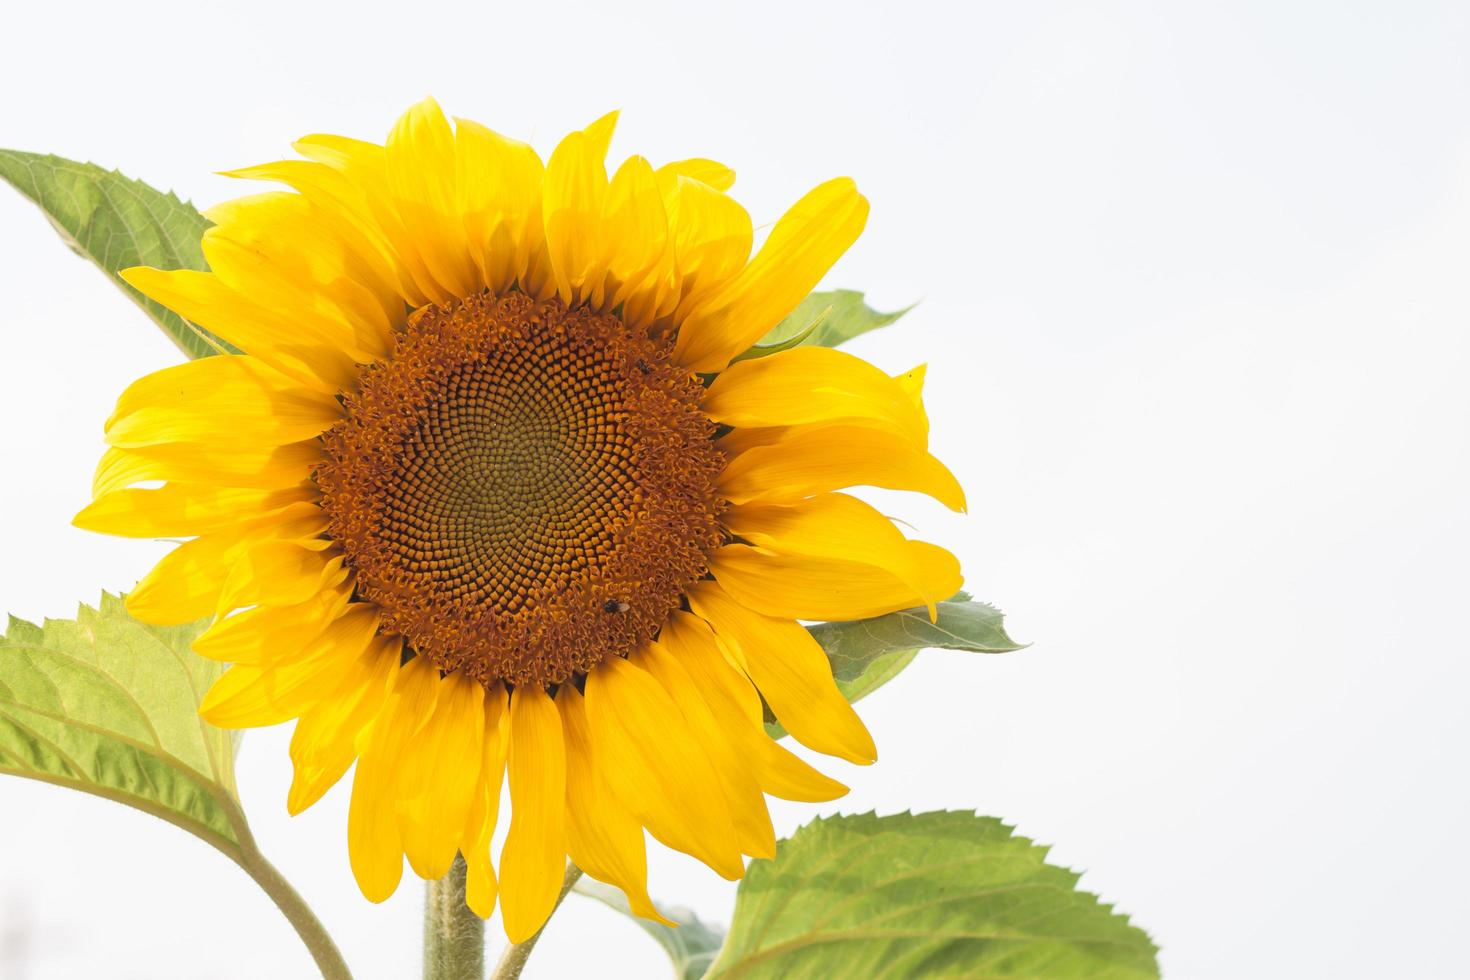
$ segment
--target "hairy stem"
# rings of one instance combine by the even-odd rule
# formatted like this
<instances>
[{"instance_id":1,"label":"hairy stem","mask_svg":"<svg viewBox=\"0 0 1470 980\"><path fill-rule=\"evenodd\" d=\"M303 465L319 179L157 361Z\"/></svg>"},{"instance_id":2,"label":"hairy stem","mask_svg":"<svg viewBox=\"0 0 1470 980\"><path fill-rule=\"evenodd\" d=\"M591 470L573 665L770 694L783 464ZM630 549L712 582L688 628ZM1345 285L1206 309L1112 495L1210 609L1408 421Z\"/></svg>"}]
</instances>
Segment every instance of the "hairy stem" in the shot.
<instances>
[{"instance_id":1,"label":"hairy stem","mask_svg":"<svg viewBox=\"0 0 1470 980\"><path fill-rule=\"evenodd\" d=\"M516 980L520 977L528 958L545 929L544 926L524 942L509 946L501 956L491 976L491 980ZM581 869L568 861L561 890L551 913L553 915L575 883L582 875Z\"/></svg>"},{"instance_id":2,"label":"hairy stem","mask_svg":"<svg viewBox=\"0 0 1470 980\"><path fill-rule=\"evenodd\" d=\"M294 928L312 956L324 980L351 980L351 974L336 944L302 897L274 866L269 863L253 846L250 846L243 847L241 853L231 855L237 862L269 896Z\"/></svg>"},{"instance_id":3,"label":"hairy stem","mask_svg":"<svg viewBox=\"0 0 1470 980\"><path fill-rule=\"evenodd\" d=\"M482 980L485 967L484 944L484 921L466 905L467 866L462 856L457 855L450 870L441 880L427 882L424 922L424 950L423 973L425 980Z\"/></svg>"}]
</instances>

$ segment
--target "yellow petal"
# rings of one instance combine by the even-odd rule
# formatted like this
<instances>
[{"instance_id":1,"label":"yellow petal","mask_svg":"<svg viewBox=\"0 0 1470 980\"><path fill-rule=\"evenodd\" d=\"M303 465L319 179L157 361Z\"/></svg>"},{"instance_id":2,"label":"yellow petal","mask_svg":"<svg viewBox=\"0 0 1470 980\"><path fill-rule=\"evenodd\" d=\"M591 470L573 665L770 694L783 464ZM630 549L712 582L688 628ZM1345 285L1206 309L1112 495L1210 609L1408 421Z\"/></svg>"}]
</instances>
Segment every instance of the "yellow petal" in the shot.
<instances>
[{"instance_id":1,"label":"yellow petal","mask_svg":"<svg viewBox=\"0 0 1470 980\"><path fill-rule=\"evenodd\" d=\"M586 685L587 711L594 739L599 747L607 746L607 770L617 773L613 790L649 831L666 845L694 856L731 881L744 874L739 845L719 785L719 777L676 706L652 675L618 657L611 657L588 674Z\"/></svg>"},{"instance_id":2,"label":"yellow petal","mask_svg":"<svg viewBox=\"0 0 1470 980\"><path fill-rule=\"evenodd\" d=\"M136 266L119 272L121 278L146 296L225 339L257 361L272 368L309 390L331 395L350 386L357 372L350 351L332 337L303 328L287 315L266 308L234 290L212 273L189 270L168 271ZM239 361L237 357L208 357L178 367L209 364L219 360Z\"/></svg>"},{"instance_id":3,"label":"yellow petal","mask_svg":"<svg viewBox=\"0 0 1470 980\"><path fill-rule=\"evenodd\" d=\"M442 291L457 297L468 296L484 287L466 236L462 218L457 209L455 136L444 113L431 97L410 108L397 122L386 143L387 180L399 218L427 268Z\"/></svg>"},{"instance_id":4,"label":"yellow petal","mask_svg":"<svg viewBox=\"0 0 1470 980\"><path fill-rule=\"evenodd\" d=\"M739 739L764 792L784 799L805 802L823 802L839 798L848 791L845 785L824 775L771 739L764 729L761 699L748 678L729 663L721 653L707 623L690 613L676 611L665 624L659 639L694 681L701 695L723 729Z\"/></svg>"},{"instance_id":5,"label":"yellow petal","mask_svg":"<svg viewBox=\"0 0 1470 980\"><path fill-rule=\"evenodd\" d=\"M204 403L224 389L241 396L252 395L265 399L276 394L288 394L294 386L291 381L258 358L240 355L220 355L188 361L149 373L129 384L119 396L112 412L105 424L109 429L140 410L165 406L192 406ZM307 393L304 399L307 405L325 405L334 399L324 395Z\"/></svg>"},{"instance_id":6,"label":"yellow petal","mask_svg":"<svg viewBox=\"0 0 1470 980\"><path fill-rule=\"evenodd\" d=\"M755 584L746 572L764 579L787 571L795 577L787 583L793 588L827 593L835 601L875 589L894 592L895 582L908 591L894 593L906 606L925 605L934 613L934 604L954 594L962 583L957 560L941 549L906 540L893 523L870 505L845 494L828 493L790 504L750 503L731 507L721 521L735 536L760 550L740 552L733 574L749 586ZM802 558L837 560L842 566L825 562L804 564ZM805 619L853 618L803 614L793 617ZM764 606L752 606L773 615L787 615ZM778 602L796 601L795 594L779 596ZM859 563L868 569L851 569L846 563ZM768 560L769 554L782 556L781 563Z\"/></svg>"},{"instance_id":7,"label":"yellow petal","mask_svg":"<svg viewBox=\"0 0 1470 980\"><path fill-rule=\"evenodd\" d=\"M289 751L293 766L293 777L287 800L288 813L297 815L318 801L347 771L357 757L356 741L381 711L400 666L402 643L400 638L377 636L368 646L351 670L347 671L340 685L324 700L301 716L294 730Z\"/></svg>"},{"instance_id":8,"label":"yellow petal","mask_svg":"<svg viewBox=\"0 0 1470 980\"><path fill-rule=\"evenodd\" d=\"M512 944L526 940L541 928L555 905L565 871L566 766L565 745L559 713L551 698L539 687L523 685L513 691L510 703L510 740L508 767L512 807L511 825L501 856L501 906L506 933Z\"/></svg>"},{"instance_id":9,"label":"yellow petal","mask_svg":"<svg viewBox=\"0 0 1470 980\"><path fill-rule=\"evenodd\" d=\"M686 306L698 303L700 298L728 282L743 269L750 256L753 238L753 227L749 214L738 202L707 184L682 177L665 190L666 204L673 236L673 245L680 289L675 304Z\"/></svg>"},{"instance_id":10,"label":"yellow petal","mask_svg":"<svg viewBox=\"0 0 1470 980\"><path fill-rule=\"evenodd\" d=\"M442 678L435 710L415 740L413 765L405 767L400 783L399 829L406 855L415 872L427 880L437 880L449 872L478 787L484 742L485 714L483 686L456 672Z\"/></svg>"},{"instance_id":11,"label":"yellow petal","mask_svg":"<svg viewBox=\"0 0 1470 980\"><path fill-rule=\"evenodd\" d=\"M232 526L245 517L274 513L291 504L314 499L318 494L313 487L296 487L274 490L228 488L173 482L158 489L122 489L100 496L73 518L73 525L89 530L132 537L191 536L208 533Z\"/></svg>"},{"instance_id":12,"label":"yellow petal","mask_svg":"<svg viewBox=\"0 0 1470 980\"><path fill-rule=\"evenodd\" d=\"M659 914L647 892L646 854L643 828L612 791L609 780L616 777L599 757L586 716L584 699L573 683L560 686L556 699L562 717L567 755L567 846L571 861L592 877L623 889L633 913L669 925L675 925Z\"/></svg>"},{"instance_id":13,"label":"yellow petal","mask_svg":"<svg viewBox=\"0 0 1470 980\"><path fill-rule=\"evenodd\" d=\"M107 444L127 448L179 442L201 442L221 446L283 445L318 435L341 418L343 409L335 399L290 386L281 376L251 357L220 355L187 362L157 371L133 383L119 398L116 410L106 424Z\"/></svg>"},{"instance_id":14,"label":"yellow petal","mask_svg":"<svg viewBox=\"0 0 1470 980\"><path fill-rule=\"evenodd\" d=\"M262 667L298 653L331 622L340 616L351 597L352 582L344 581L320 592L300 604L281 607L257 607L218 620L194 642L193 652L216 661Z\"/></svg>"},{"instance_id":15,"label":"yellow petal","mask_svg":"<svg viewBox=\"0 0 1470 980\"><path fill-rule=\"evenodd\" d=\"M838 178L817 187L786 211L748 267L719 289L700 298L682 319L674 354L675 361L696 372L722 371L733 357L751 346L810 293L832 265L859 236L867 219L868 205L850 178Z\"/></svg>"},{"instance_id":16,"label":"yellow petal","mask_svg":"<svg viewBox=\"0 0 1470 980\"><path fill-rule=\"evenodd\" d=\"M827 657L810 633L797 622L762 615L734 601L718 584L704 580L688 591L688 599L694 612L709 623L735 659L744 668L776 716L791 735L810 748L860 765L876 761L876 747L862 722L836 686Z\"/></svg>"},{"instance_id":17,"label":"yellow petal","mask_svg":"<svg viewBox=\"0 0 1470 980\"><path fill-rule=\"evenodd\" d=\"M368 187L344 174L346 155L338 153L331 164L295 159L272 162L225 172L224 176L281 183L297 190L308 203L313 221L353 250L371 271L363 280L380 280L385 294L396 293L408 306L418 307L429 301L397 256L391 240L378 224L366 199ZM323 154L328 152L325 147L317 147Z\"/></svg>"},{"instance_id":18,"label":"yellow petal","mask_svg":"<svg viewBox=\"0 0 1470 980\"><path fill-rule=\"evenodd\" d=\"M226 286L264 308L288 317L325 345L339 349L354 361L367 362L392 352L392 330L402 325L407 311L388 270L342 241L301 194L276 192L237 199L205 212L216 224L205 232L202 244L208 267Z\"/></svg>"},{"instance_id":19,"label":"yellow petal","mask_svg":"<svg viewBox=\"0 0 1470 980\"><path fill-rule=\"evenodd\" d=\"M529 145L511 140L471 120L457 119L456 154L457 182L467 238L488 290L500 294L514 282L525 277L532 254L542 246L545 234L539 219L544 164Z\"/></svg>"},{"instance_id":20,"label":"yellow petal","mask_svg":"<svg viewBox=\"0 0 1470 980\"><path fill-rule=\"evenodd\" d=\"M279 512L243 522L234 527L204 535L181 545L169 552L128 595L125 606L132 615L149 623L166 625L186 623L213 614L225 582L237 560L256 544L273 539L296 541L314 539L326 531L327 521L319 507L311 503L292 504Z\"/></svg>"},{"instance_id":21,"label":"yellow petal","mask_svg":"<svg viewBox=\"0 0 1470 980\"><path fill-rule=\"evenodd\" d=\"M956 592L962 582L957 560L944 549L922 542L905 542L904 565L929 571L921 593L914 585L880 566L846 560L800 555L782 555L743 545L730 545L720 549L709 563L712 574L731 596L745 606L771 616L788 619L852 621L874 617L916 605L931 605L935 602Z\"/></svg>"},{"instance_id":22,"label":"yellow petal","mask_svg":"<svg viewBox=\"0 0 1470 980\"><path fill-rule=\"evenodd\" d=\"M403 757L411 751L413 739L433 711L439 681L438 671L423 657L416 657L401 668L383 709L368 730L355 775L349 812L348 839L350 862L361 892L372 902L382 902L394 893L402 876L403 850L397 826L397 786Z\"/></svg>"},{"instance_id":23,"label":"yellow petal","mask_svg":"<svg viewBox=\"0 0 1470 980\"><path fill-rule=\"evenodd\" d=\"M321 542L276 541L262 541L248 548L234 565L225 581L216 604L216 615L223 615L231 610L251 606L288 606L307 601L314 595L344 581L348 574L341 555L328 555L315 547Z\"/></svg>"},{"instance_id":24,"label":"yellow petal","mask_svg":"<svg viewBox=\"0 0 1470 980\"><path fill-rule=\"evenodd\" d=\"M910 370L894 377L894 381L900 385L912 401L922 409L922 392L926 374L927 365L921 364Z\"/></svg>"},{"instance_id":25,"label":"yellow petal","mask_svg":"<svg viewBox=\"0 0 1470 980\"><path fill-rule=\"evenodd\" d=\"M277 724L299 717L326 698L372 641L380 619L376 608L367 604L352 604L297 655L263 668L242 664L230 668L211 687L200 704L199 714L213 725L228 728L260 727Z\"/></svg>"},{"instance_id":26,"label":"yellow petal","mask_svg":"<svg viewBox=\"0 0 1470 980\"><path fill-rule=\"evenodd\" d=\"M654 173L668 230L668 248L640 287L629 294L622 311L625 322L644 327L669 328L681 302L690 304L740 271L749 258L753 231L748 213L736 202L707 183L665 167Z\"/></svg>"},{"instance_id":27,"label":"yellow petal","mask_svg":"<svg viewBox=\"0 0 1470 980\"><path fill-rule=\"evenodd\" d=\"M656 641L630 656L629 662L648 671L677 705L692 735L704 749L718 776L741 851L755 858L770 858L775 856L775 835L759 782L756 778L746 747L739 735L720 724L690 673L681 664L680 660Z\"/></svg>"},{"instance_id":28,"label":"yellow petal","mask_svg":"<svg viewBox=\"0 0 1470 980\"><path fill-rule=\"evenodd\" d=\"M266 288L299 287L309 283L326 291L322 297L343 312L359 309L376 322L399 326L405 314L403 296L398 287L398 275L380 239L366 234L352 222L347 210L331 200L308 193L268 193L231 200L203 212L216 225L205 234L214 239L224 239L255 253L266 265L287 273L287 281L267 284ZM226 175L292 183L289 174L272 170L272 164ZM231 286L245 295L252 295L256 284L242 279ZM287 163L323 172L326 168L302 160ZM236 270L227 274L211 262L211 268L229 283Z\"/></svg>"},{"instance_id":29,"label":"yellow petal","mask_svg":"<svg viewBox=\"0 0 1470 980\"><path fill-rule=\"evenodd\" d=\"M397 197L390 183L388 153L385 147L372 143L329 134L314 134L296 141L292 146L301 154L335 171L335 179L319 180L322 188L331 187L339 204L355 211L359 225L370 228L385 243L399 272L399 287L412 306L450 302L461 296L437 278L412 230L408 228L396 205Z\"/></svg>"},{"instance_id":30,"label":"yellow petal","mask_svg":"<svg viewBox=\"0 0 1470 980\"><path fill-rule=\"evenodd\" d=\"M618 110L613 110L605 114L590 124L582 131L588 142L588 151L599 160L605 159L620 114Z\"/></svg>"},{"instance_id":31,"label":"yellow petal","mask_svg":"<svg viewBox=\"0 0 1470 980\"><path fill-rule=\"evenodd\" d=\"M506 766L510 731L508 702L505 688L498 683L485 692L483 709L485 716L480 775L471 809L462 838L461 849L467 864L466 904L481 918L490 918L496 903L498 885L490 853L490 843L497 826L502 784Z\"/></svg>"},{"instance_id":32,"label":"yellow petal","mask_svg":"<svg viewBox=\"0 0 1470 980\"><path fill-rule=\"evenodd\" d=\"M559 144L547 162L542 204L545 236L558 294L570 307L588 298L592 285L601 282L606 273L608 243L603 218L608 191L608 181L604 161L616 114L603 117L585 130L568 134Z\"/></svg>"},{"instance_id":33,"label":"yellow petal","mask_svg":"<svg viewBox=\"0 0 1470 980\"><path fill-rule=\"evenodd\" d=\"M786 426L851 418L866 418L923 447L927 438L927 420L904 387L879 369L857 357L829 347L801 346L777 354L736 363L719 375L706 394L702 408L711 419L736 427Z\"/></svg>"},{"instance_id":34,"label":"yellow petal","mask_svg":"<svg viewBox=\"0 0 1470 980\"><path fill-rule=\"evenodd\" d=\"M308 478L322 457L322 443L315 439L282 446L232 447L225 451L195 444L169 444L128 449L108 447L96 468L92 493L97 497L143 482L169 481L229 488L280 490L298 487Z\"/></svg>"},{"instance_id":35,"label":"yellow petal","mask_svg":"<svg viewBox=\"0 0 1470 980\"><path fill-rule=\"evenodd\" d=\"M646 159L633 155L617 170L609 186L603 232L607 242L606 275L604 281L594 283L589 299L596 309L611 309L622 306L663 280L666 266L672 264L673 256L669 242L669 227L660 190L652 168Z\"/></svg>"},{"instance_id":36,"label":"yellow petal","mask_svg":"<svg viewBox=\"0 0 1470 980\"><path fill-rule=\"evenodd\" d=\"M731 459L719 480L720 491L734 504L755 500L782 501L855 486L869 486L925 493L955 511L965 510L965 494L951 472L939 461L907 439L875 429L840 425L801 430L772 444L748 448Z\"/></svg>"},{"instance_id":37,"label":"yellow petal","mask_svg":"<svg viewBox=\"0 0 1470 980\"><path fill-rule=\"evenodd\" d=\"M735 183L735 171L723 164L704 158L691 158L683 160L671 162L660 167L657 172L660 178L685 177L705 184L719 191L728 191Z\"/></svg>"},{"instance_id":38,"label":"yellow petal","mask_svg":"<svg viewBox=\"0 0 1470 980\"><path fill-rule=\"evenodd\" d=\"M866 439L862 431L874 429L910 438L915 450L927 448L928 419L924 409L922 394L925 366L921 365L909 371L891 378L912 405L912 415L919 421L919 432L916 437L911 424L896 425L893 421L874 414L827 418L800 424L764 425L757 427L740 427L720 437L718 444L727 457L732 457L755 447L775 445L798 434L836 425L847 428L852 438Z\"/></svg>"}]
</instances>

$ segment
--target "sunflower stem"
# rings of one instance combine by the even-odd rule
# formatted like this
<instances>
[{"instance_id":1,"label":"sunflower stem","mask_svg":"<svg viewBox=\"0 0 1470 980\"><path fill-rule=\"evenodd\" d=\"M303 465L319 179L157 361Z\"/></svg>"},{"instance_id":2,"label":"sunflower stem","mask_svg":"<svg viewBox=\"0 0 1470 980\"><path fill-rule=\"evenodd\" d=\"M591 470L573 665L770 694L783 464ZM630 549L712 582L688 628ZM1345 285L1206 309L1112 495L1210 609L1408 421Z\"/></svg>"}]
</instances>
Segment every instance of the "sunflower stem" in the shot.
<instances>
[{"instance_id":1,"label":"sunflower stem","mask_svg":"<svg viewBox=\"0 0 1470 980\"><path fill-rule=\"evenodd\" d=\"M489 980L516 980L520 977L526 962L545 929L544 923L542 928L523 942L511 945L504 950ZM574 864L568 861L561 890L548 918L554 914L583 872Z\"/></svg>"},{"instance_id":2,"label":"sunflower stem","mask_svg":"<svg viewBox=\"0 0 1470 980\"><path fill-rule=\"evenodd\" d=\"M484 921L466 905L467 866L462 856L457 855L450 870L441 880L427 882L424 921L424 950L423 973L425 980L482 980L485 966L484 943Z\"/></svg>"},{"instance_id":3,"label":"sunflower stem","mask_svg":"<svg viewBox=\"0 0 1470 980\"><path fill-rule=\"evenodd\" d=\"M311 954L324 980L352 980L350 971L333 939L302 897L277 869L260 854L251 841L239 854L232 855L237 862L261 887L273 901L291 924Z\"/></svg>"}]
</instances>

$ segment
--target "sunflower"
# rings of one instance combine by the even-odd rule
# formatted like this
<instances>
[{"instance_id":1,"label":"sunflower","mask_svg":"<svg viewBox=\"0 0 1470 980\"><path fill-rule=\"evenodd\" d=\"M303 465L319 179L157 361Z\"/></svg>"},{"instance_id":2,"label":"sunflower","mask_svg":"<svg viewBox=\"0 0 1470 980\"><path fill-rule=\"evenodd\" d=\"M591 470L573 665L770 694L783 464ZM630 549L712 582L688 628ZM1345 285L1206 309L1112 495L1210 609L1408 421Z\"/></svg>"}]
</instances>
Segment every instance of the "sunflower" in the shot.
<instances>
[{"instance_id":1,"label":"sunflower","mask_svg":"<svg viewBox=\"0 0 1470 980\"><path fill-rule=\"evenodd\" d=\"M752 346L798 304L862 231L868 204L846 177L821 184L787 210L753 254L750 216L729 195L733 171L703 158L655 166L633 155L609 178L604 164L615 113L563 138L545 164L531 148L468 120L449 121L431 99L408 110L382 145L323 134L293 144L301 157L231 172L288 187L217 206L202 244L211 272L128 269L128 283L238 349L148 374L120 395L81 527L134 537L185 537L128 596L128 610L150 624L214 618L194 650L229 666L200 705L205 720L230 729L295 721L289 811L302 812L355 766L347 831L352 869L364 896L379 902L396 891L405 855L417 875L436 880L463 854L471 909L487 918L499 900L510 940L531 937L555 906L566 860L624 891L639 915L660 918L647 894L645 832L732 880L775 846L764 794L797 801L830 801L847 791L766 735L766 709L805 747L857 764L875 761L874 741L835 685L827 658L800 621L861 619L946 598L962 583L957 560L938 546L906 539L880 511L840 490L859 485L920 492L962 510L962 488L928 450L920 368L894 377L845 352L803 345L772 354ZM497 872L490 850L505 782L512 810Z\"/></svg>"}]
</instances>

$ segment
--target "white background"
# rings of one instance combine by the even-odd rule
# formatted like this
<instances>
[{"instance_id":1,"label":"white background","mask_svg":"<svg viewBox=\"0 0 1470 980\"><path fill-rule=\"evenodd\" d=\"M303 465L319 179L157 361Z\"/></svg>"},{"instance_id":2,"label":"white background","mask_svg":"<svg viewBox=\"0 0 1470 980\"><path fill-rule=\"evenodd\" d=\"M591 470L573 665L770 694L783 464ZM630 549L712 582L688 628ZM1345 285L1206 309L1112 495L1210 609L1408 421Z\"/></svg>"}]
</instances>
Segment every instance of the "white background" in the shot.
<instances>
[{"instance_id":1,"label":"white background","mask_svg":"<svg viewBox=\"0 0 1470 980\"><path fill-rule=\"evenodd\" d=\"M1007 818L1154 934L1170 978L1468 976L1466 723L1470 386L1470 11L1456 3L795 3L584 3L210 4L196 3L21 4L9 10L0 50L0 145L95 160L207 204L248 190L212 172L286 155L290 138L318 130L381 139L400 110L430 92L448 109L549 148L558 136L615 106L625 109L613 155L714 156L740 171L736 190L760 224L825 177L851 173L874 203L869 229L829 282L866 289L879 309L923 301L901 325L851 347L894 371L927 359L935 446L968 487L973 512L962 518L915 499L901 513L963 557L970 591L1001 606L1030 651L1001 658L932 652L862 707L883 756L871 770L836 769L854 791L831 810L970 808ZM65 249L31 205L0 187L0 606L28 618L72 615L76 601L132 586L164 548L74 531L112 399L132 377L175 361L176 353L107 281ZM0 780L0 973L8 980L67 977L304 978L312 967L290 930L244 875L209 848L149 817L36 783ZM248 734L240 759L242 793L264 847L321 912L363 980L414 975L422 889L413 877L382 907L359 897L346 864L344 785L304 817L286 818L286 730ZM640 931L602 908L574 898L556 919L526 976L659 977L662 953ZM652 858L652 891L727 922L734 886L663 851ZM789 833L814 809L778 805L778 832Z\"/></svg>"}]
</instances>

